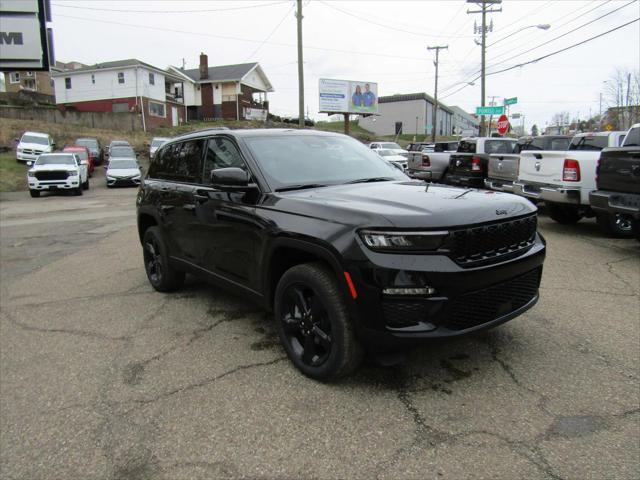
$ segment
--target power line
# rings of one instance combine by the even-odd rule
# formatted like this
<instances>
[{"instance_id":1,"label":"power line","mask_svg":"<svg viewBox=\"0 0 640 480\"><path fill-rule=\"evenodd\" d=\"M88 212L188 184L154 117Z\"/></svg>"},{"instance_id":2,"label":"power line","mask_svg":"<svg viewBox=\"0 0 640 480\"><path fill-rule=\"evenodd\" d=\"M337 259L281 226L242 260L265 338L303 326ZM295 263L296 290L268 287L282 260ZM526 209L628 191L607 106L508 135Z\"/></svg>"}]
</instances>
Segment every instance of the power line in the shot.
<instances>
[{"instance_id":1,"label":"power line","mask_svg":"<svg viewBox=\"0 0 640 480\"><path fill-rule=\"evenodd\" d=\"M638 0L632 0L632 1L595 19L580 26L572 30L536 46L493 64L488 67L492 68L505 63L509 60L511 60L527 53L550 43L592 23L593 23L612 13L633 3ZM494 62L498 58L519 48L517 47L501 54L493 58ZM444 89L445 92L459 84L455 84ZM607 0L607 1L595 7L598 8L613 0ZM596 9L592 8L583 14L583 15ZM477 70L473 75L479 74L481 70ZM565 25L571 22L568 22L562 25Z\"/></svg>"},{"instance_id":2,"label":"power line","mask_svg":"<svg viewBox=\"0 0 640 480\"><path fill-rule=\"evenodd\" d=\"M512 59L539 48L552 42L567 35L587 26L620 10L632 4L637 3L637 0L631 0L631 1L622 6L610 11L599 17L581 25L560 35L527 50L519 53L513 56L506 59L500 61L500 63L506 62ZM511 51L511 50L493 58L495 59L505 55Z\"/></svg>"},{"instance_id":3,"label":"power line","mask_svg":"<svg viewBox=\"0 0 640 480\"><path fill-rule=\"evenodd\" d=\"M274 28L268 35L258 46L244 61L245 62L252 58L276 32L282 24L287 18L295 6L296 5L292 5L287 11L283 18L282 18Z\"/></svg>"},{"instance_id":4,"label":"power line","mask_svg":"<svg viewBox=\"0 0 640 480\"><path fill-rule=\"evenodd\" d=\"M637 22L640 21L640 17L618 26L582 41L561 49L529 61L525 62L500 70L492 72L486 74L486 76L496 75L502 73L534 63L574 48L589 42ZM470 85L466 84L464 86L457 90L442 97L445 98L451 96ZM471 82L477 80L480 76L475 77Z\"/></svg>"},{"instance_id":5,"label":"power line","mask_svg":"<svg viewBox=\"0 0 640 480\"><path fill-rule=\"evenodd\" d=\"M451 38L455 38L455 35L446 35L441 33L437 34L430 34L411 31L391 26L387 24L377 22L361 16L357 14L352 13L330 4L322 0L317 0L322 4L330 8L338 11L344 14L357 19L363 22L372 24L390 30L409 34L422 37L433 37L438 38L442 37Z\"/></svg>"},{"instance_id":6,"label":"power line","mask_svg":"<svg viewBox=\"0 0 640 480\"><path fill-rule=\"evenodd\" d=\"M251 39L208 33L173 29L121 22L99 19L57 14L55 18L66 18L103 24L110 24L133 28L137 28L169 32L190 35L200 36L260 44L264 40ZM424 61L424 58L418 57L405 56L394 54L389 54L366 52L314 46L305 46L305 49L351 54L367 56L414 60ZM296 47L296 45L288 43L267 41L265 44L287 47Z\"/></svg>"},{"instance_id":7,"label":"power line","mask_svg":"<svg viewBox=\"0 0 640 480\"><path fill-rule=\"evenodd\" d=\"M95 7L91 7L72 5L64 5L56 3L51 4L56 7L95 11L125 13L139 13L162 14L200 13L229 11L251 9L285 4L289 2L285 1L280 1L268 3L261 3L243 6L231 7L227 8L211 9L183 10L146 10L124 9L112 9Z\"/></svg>"}]
</instances>

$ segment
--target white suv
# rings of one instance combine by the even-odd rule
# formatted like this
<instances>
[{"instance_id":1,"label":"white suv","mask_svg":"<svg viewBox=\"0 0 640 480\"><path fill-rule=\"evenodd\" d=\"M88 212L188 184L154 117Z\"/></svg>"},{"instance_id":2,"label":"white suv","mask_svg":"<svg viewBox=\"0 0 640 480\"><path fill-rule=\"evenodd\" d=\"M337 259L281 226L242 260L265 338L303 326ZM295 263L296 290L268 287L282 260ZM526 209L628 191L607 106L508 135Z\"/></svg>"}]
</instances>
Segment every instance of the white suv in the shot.
<instances>
[{"instance_id":1,"label":"white suv","mask_svg":"<svg viewBox=\"0 0 640 480\"><path fill-rule=\"evenodd\" d=\"M53 139L49 134L36 132L25 132L22 136L17 145L16 152L16 160L19 162L24 162L36 160L38 156L44 153L50 153L54 151L55 147L55 143Z\"/></svg>"},{"instance_id":2,"label":"white suv","mask_svg":"<svg viewBox=\"0 0 640 480\"><path fill-rule=\"evenodd\" d=\"M64 190L73 190L76 195L82 195L83 191L89 188L87 165L83 165L79 157L72 153L47 153L39 156L35 162L29 161L27 164L31 167L27 174L27 179L31 197L39 197L41 191Z\"/></svg>"}]
</instances>

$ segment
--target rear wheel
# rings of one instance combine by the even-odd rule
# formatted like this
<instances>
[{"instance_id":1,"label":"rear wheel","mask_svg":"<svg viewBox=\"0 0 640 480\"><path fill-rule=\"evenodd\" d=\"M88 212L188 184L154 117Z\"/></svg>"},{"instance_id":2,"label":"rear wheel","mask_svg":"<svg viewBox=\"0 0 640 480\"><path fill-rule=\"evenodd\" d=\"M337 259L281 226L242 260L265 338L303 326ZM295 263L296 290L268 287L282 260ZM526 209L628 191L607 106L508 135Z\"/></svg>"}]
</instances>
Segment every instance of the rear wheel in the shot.
<instances>
[{"instance_id":1,"label":"rear wheel","mask_svg":"<svg viewBox=\"0 0 640 480\"><path fill-rule=\"evenodd\" d=\"M162 292L169 292L174 291L182 287L185 279L185 273L177 270L170 265L168 252L165 241L159 227L155 226L146 229L143 239L143 258L148 279L155 290Z\"/></svg>"},{"instance_id":2,"label":"rear wheel","mask_svg":"<svg viewBox=\"0 0 640 480\"><path fill-rule=\"evenodd\" d=\"M555 221L561 224L575 224L582 219L583 215L578 206L559 204L556 203L545 202L546 208L549 216Z\"/></svg>"},{"instance_id":3,"label":"rear wheel","mask_svg":"<svg viewBox=\"0 0 640 480\"><path fill-rule=\"evenodd\" d=\"M363 351L355 337L352 323L349 317L343 296L339 290L333 274L321 264L312 263L294 266L284 274L278 284L275 295L275 314L279 335L287 354L296 367L307 376L319 380L328 380L344 376L354 371L362 361Z\"/></svg>"},{"instance_id":4,"label":"rear wheel","mask_svg":"<svg viewBox=\"0 0 640 480\"><path fill-rule=\"evenodd\" d=\"M34 190L30 190L30 195L32 198L36 198L40 197L40 191Z\"/></svg>"},{"instance_id":5,"label":"rear wheel","mask_svg":"<svg viewBox=\"0 0 640 480\"><path fill-rule=\"evenodd\" d=\"M631 238L634 236L631 219L619 214L597 213L596 216L596 220L602 231L608 236L615 238Z\"/></svg>"}]
</instances>

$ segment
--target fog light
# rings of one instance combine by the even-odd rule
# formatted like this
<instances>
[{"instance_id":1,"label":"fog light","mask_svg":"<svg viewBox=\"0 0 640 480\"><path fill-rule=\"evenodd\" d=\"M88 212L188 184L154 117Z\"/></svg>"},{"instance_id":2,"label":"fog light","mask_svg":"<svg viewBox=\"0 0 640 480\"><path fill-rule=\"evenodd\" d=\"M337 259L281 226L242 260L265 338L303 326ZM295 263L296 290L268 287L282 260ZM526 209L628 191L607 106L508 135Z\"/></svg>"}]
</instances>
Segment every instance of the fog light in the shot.
<instances>
[{"instance_id":1,"label":"fog light","mask_svg":"<svg viewBox=\"0 0 640 480\"><path fill-rule=\"evenodd\" d=\"M435 289L431 287L423 287L421 288L387 288L383 289L383 294L388 295L431 295L435 293Z\"/></svg>"}]
</instances>

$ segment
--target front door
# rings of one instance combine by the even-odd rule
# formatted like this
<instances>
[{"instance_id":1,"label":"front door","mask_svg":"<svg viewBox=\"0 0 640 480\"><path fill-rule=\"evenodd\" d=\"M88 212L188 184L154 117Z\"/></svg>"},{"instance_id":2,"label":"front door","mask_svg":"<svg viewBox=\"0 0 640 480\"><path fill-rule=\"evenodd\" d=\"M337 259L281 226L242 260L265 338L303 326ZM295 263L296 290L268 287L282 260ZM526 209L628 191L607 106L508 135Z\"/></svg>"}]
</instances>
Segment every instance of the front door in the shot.
<instances>
[{"instance_id":1,"label":"front door","mask_svg":"<svg viewBox=\"0 0 640 480\"><path fill-rule=\"evenodd\" d=\"M253 289L257 289L259 280L257 274L252 274L258 261L256 250L261 226L255 215L255 200L252 193L237 192L222 192L212 187L210 181L211 171L217 168L236 167L248 170L236 144L229 137L217 136L208 140L204 157L203 187L199 190L196 203L196 215L199 221L197 237L200 244L200 265L214 273Z\"/></svg>"}]
</instances>

